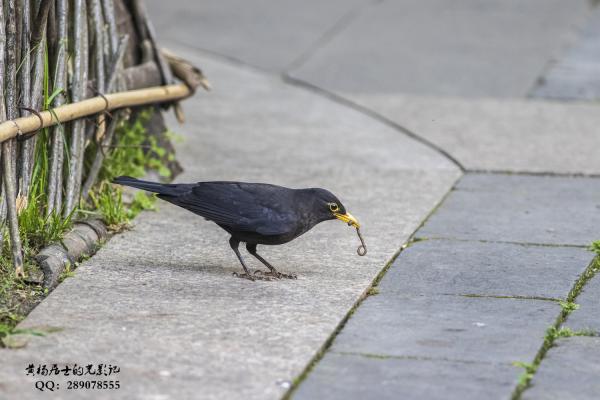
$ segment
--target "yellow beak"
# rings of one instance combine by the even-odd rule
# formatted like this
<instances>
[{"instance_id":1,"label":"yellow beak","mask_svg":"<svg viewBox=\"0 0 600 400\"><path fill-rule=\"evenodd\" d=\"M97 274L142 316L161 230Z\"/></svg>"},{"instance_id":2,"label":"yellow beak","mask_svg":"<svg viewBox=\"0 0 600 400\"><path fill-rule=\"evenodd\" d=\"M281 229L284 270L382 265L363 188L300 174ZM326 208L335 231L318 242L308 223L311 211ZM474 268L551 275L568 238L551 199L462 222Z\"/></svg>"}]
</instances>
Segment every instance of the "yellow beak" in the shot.
<instances>
[{"instance_id":1,"label":"yellow beak","mask_svg":"<svg viewBox=\"0 0 600 400\"><path fill-rule=\"evenodd\" d=\"M338 219L346 223L350 226L353 226L359 229L360 225L357 219L349 213L343 214L338 213L334 213L334 216Z\"/></svg>"}]
</instances>

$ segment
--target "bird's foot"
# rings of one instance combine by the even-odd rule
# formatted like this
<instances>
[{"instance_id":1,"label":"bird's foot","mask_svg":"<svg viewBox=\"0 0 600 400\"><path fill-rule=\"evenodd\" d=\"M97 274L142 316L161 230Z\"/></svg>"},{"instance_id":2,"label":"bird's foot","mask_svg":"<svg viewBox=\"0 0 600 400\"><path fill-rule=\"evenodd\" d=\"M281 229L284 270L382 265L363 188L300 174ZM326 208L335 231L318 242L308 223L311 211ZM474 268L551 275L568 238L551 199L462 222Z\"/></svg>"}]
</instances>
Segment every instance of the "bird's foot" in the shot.
<instances>
[{"instance_id":1,"label":"bird's foot","mask_svg":"<svg viewBox=\"0 0 600 400\"><path fill-rule=\"evenodd\" d=\"M257 270L253 273L255 277L270 277L276 279L297 279L297 275L295 274L289 274L283 273L276 271L270 271L266 272L262 270Z\"/></svg>"},{"instance_id":2,"label":"bird's foot","mask_svg":"<svg viewBox=\"0 0 600 400\"><path fill-rule=\"evenodd\" d=\"M255 276L251 274L233 272L232 275L239 278L247 279L251 281L261 280L266 281L270 281L275 279L273 277Z\"/></svg>"}]
</instances>

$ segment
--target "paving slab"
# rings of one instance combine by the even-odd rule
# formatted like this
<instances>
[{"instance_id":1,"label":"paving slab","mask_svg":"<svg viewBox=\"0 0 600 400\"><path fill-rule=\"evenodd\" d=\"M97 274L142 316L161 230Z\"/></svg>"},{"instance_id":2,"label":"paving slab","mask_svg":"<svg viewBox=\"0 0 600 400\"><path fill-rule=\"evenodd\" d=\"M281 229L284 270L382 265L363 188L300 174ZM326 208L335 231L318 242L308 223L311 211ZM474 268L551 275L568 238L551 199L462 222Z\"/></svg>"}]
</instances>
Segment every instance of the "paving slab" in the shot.
<instances>
[{"instance_id":1,"label":"paving slab","mask_svg":"<svg viewBox=\"0 0 600 400\"><path fill-rule=\"evenodd\" d=\"M537 86L533 90L530 96L538 98L549 98L565 100L600 100L600 8L596 8L591 14L585 26L573 46L567 50L565 54L551 64L547 71L540 79Z\"/></svg>"},{"instance_id":2,"label":"paving slab","mask_svg":"<svg viewBox=\"0 0 600 400\"><path fill-rule=\"evenodd\" d=\"M416 236L427 238L450 238L471 240L500 241L557 245L572 245L587 246L597 238L600 222L600 178L486 174L467 174L457 185L445 200L444 205L425 223Z\"/></svg>"},{"instance_id":3,"label":"paving slab","mask_svg":"<svg viewBox=\"0 0 600 400\"><path fill-rule=\"evenodd\" d=\"M571 313L564 325L575 331L587 331L600 336L600 274L596 274L596 276L586 283L581 292L575 301L579 306L579 308Z\"/></svg>"},{"instance_id":4,"label":"paving slab","mask_svg":"<svg viewBox=\"0 0 600 400\"><path fill-rule=\"evenodd\" d=\"M345 92L340 95L397 123L449 153L469 170L573 174L600 174L600 160L595 151L600 145L600 137L597 133L597 128L600 124L600 105L576 102L565 103L537 100L503 99L468 99L452 97L444 98L429 96L413 96L398 94L359 94Z\"/></svg>"},{"instance_id":5,"label":"paving slab","mask_svg":"<svg viewBox=\"0 0 600 400\"><path fill-rule=\"evenodd\" d=\"M201 93L184 103L188 125L172 128L185 136L185 142L177 146L178 158L185 170L179 181L219 180L265 181L294 187L323 186L333 190L362 222L369 253L363 258L356 256L357 239L353 230L342 224L322 224L289 245L263 248L261 253L282 271L297 272L299 279L270 282L251 282L230 276L241 269L227 243L228 236L215 225L166 203L159 203L159 211L141 214L133 230L115 237L92 258L78 267L74 277L66 280L22 322L21 327L52 325L63 329L43 337L31 336L25 349L0 351L0 398L39 399L23 368L29 363L112 363L120 366L121 389L110 393L111 399L279 399L293 378L298 376L379 271L449 189L460 174L455 166L433 151L385 125L309 92L285 84L280 80L182 49L174 49L207 72L215 90L208 95ZM60 398L104 398L105 393L63 391ZM260 266L245 255L253 270Z\"/></svg>"},{"instance_id":6,"label":"paving slab","mask_svg":"<svg viewBox=\"0 0 600 400\"><path fill-rule=\"evenodd\" d=\"M525 400L561 400L565 399L580 400L597 400L600 393L600 365L598 361L600 357L600 337L573 337L556 340L556 346L549 350L533 378L532 387L524 392L521 398Z\"/></svg>"},{"instance_id":7,"label":"paving slab","mask_svg":"<svg viewBox=\"0 0 600 400\"><path fill-rule=\"evenodd\" d=\"M424 240L415 243L403 251L387 272L379 287L382 292L425 295L438 294L454 294L484 296L513 296L564 299L576 281L593 259L594 254L582 248L537 246L501 243L484 243L476 241Z\"/></svg>"},{"instance_id":8,"label":"paving slab","mask_svg":"<svg viewBox=\"0 0 600 400\"><path fill-rule=\"evenodd\" d=\"M168 1L156 0L146 0L147 6L152 20L155 24L159 38L171 40L200 49L216 52L262 68L279 71L284 69L320 41L322 36L335 26L337 22L361 8L373 2L373 0L332 0L324 1L312 0L299 2L292 0L267 0L249 1L239 0L201 1L173 0Z\"/></svg>"},{"instance_id":9,"label":"paving slab","mask_svg":"<svg viewBox=\"0 0 600 400\"><path fill-rule=\"evenodd\" d=\"M486 2L475 0L453 1L451 6L445 0L401 0L383 2L366 9L331 40L321 46L303 66L293 72L294 76L331 91L358 93L402 93L481 97L525 97L551 58L556 56L572 38L574 29L583 24L592 4L586 0L574 0L567 2L560 0L517 0Z\"/></svg>"},{"instance_id":10,"label":"paving slab","mask_svg":"<svg viewBox=\"0 0 600 400\"><path fill-rule=\"evenodd\" d=\"M516 377L518 372L514 366L482 363L469 363L441 360L380 358L357 355L338 354L329 352L319 363L294 395L293 399L380 399L384 400L407 399L455 400L472 399L507 399L516 384Z\"/></svg>"},{"instance_id":11,"label":"paving slab","mask_svg":"<svg viewBox=\"0 0 600 400\"><path fill-rule=\"evenodd\" d=\"M534 358L544 337L546 329L554 322L560 310L560 306L554 302L548 301L524 299L474 298L460 296L441 296L437 295L419 296L382 292L378 295L369 297L355 312L332 344L331 351L382 355L386 356L428 358L475 362L504 363L509 365L516 361L528 361Z\"/></svg>"}]
</instances>

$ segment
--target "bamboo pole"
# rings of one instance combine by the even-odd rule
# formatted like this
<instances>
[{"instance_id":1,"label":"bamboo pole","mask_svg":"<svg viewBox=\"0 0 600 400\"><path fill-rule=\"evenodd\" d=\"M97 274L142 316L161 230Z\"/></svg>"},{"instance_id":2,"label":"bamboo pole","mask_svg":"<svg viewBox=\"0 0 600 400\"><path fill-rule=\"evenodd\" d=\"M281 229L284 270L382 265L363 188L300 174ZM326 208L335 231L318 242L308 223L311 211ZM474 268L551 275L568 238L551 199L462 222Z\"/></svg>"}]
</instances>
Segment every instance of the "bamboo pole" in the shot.
<instances>
[{"instance_id":1,"label":"bamboo pole","mask_svg":"<svg viewBox=\"0 0 600 400\"><path fill-rule=\"evenodd\" d=\"M54 83L54 90L59 89L62 91L53 99L52 106L55 107L61 106L66 103L67 71L68 33L68 12L69 0L58 0L55 7L57 20L57 38L55 54ZM63 169L65 126L56 126L52 129L51 136L51 144L50 165L48 181L48 202L46 210L47 216L54 212L60 213L62 205L62 173Z\"/></svg>"},{"instance_id":2,"label":"bamboo pole","mask_svg":"<svg viewBox=\"0 0 600 400\"><path fill-rule=\"evenodd\" d=\"M75 102L84 99L87 88L89 59L88 54L89 47L88 38L87 9L85 0L75 0L74 5L73 52L74 56L72 81L71 90L71 99ZM78 202L80 192L83 169L85 146L85 120L76 120L72 125L69 152L68 172L66 185L64 215L65 219L76 206Z\"/></svg>"},{"instance_id":3,"label":"bamboo pole","mask_svg":"<svg viewBox=\"0 0 600 400\"><path fill-rule=\"evenodd\" d=\"M17 105L18 99L17 67L18 63L18 52L19 48L18 41L19 39L18 34L16 0L6 0L7 7L6 34L6 78L4 91L6 106L6 114L8 119L12 119L17 118L19 113ZM11 157L12 169L16 174L17 145L16 140L11 143Z\"/></svg>"},{"instance_id":4,"label":"bamboo pole","mask_svg":"<svg viewBox=\"0 0 600 400\"><path fill-rule=\"evenodd\" d=\"M84 184L82 190L81 195L84 200L87 200L91 188L95 183L103 162L105 155L105 146L109 145L112 140L120 116L117 112L110 120L108 127L101 137L96 137L98 148L95 155L94 160L89 170ZM122 39L116 52L113 65L107 85L108 92L112 92L115 86L119 86L119 75L122 71L122 65L124 56L128 41L128 37L126 34Z\"/></svg>"},{"instance_id":5,"label":"bamboo pole","mask_svg":"<svg viewBox=\"0 0 600 400\"><path fill-rule=\"evenodd\" d=\"M99 0L88 0L88 10L90 10L91 30L90 28L91 36L90 43L93 43L94 53L91 57L94 61L92 64L96 87L96 92L107 93L112 92L106 87L105 64L111 62L107 57L106 61L104 52L105 48L104 44L108 40L105 38L104 17L102 13L101 5ZM95 129L94 137L98 140L102 138L106 131L106 115L103 113L97 114L95 127L91 125L91 129Z\"/></svg>"},{"instance_id":6,"label":"bamboo pole","mask_svg":"<svg viewBox=\"0 0 600 400\"><path fill-rule=\"evenodd\" d=\"M100 0L88 0L87 4L87 8L90 15L91 25L91 36L93 40L94 55L93 56L95 69L94 70L95 74L96 88L99 92L103 92L106 90L105 83L105 75L104 44L105 40L104 33L104 18L101 7Z\"/></svg>"},{"instance_id":7,"label":"bamboo pole","mask_svg":"<svg viewBox=\"0 0 600 400\"><path fill-rule=\"evenodd\" d=\"M30 48L31 26L31 0L23 0L20 4L19 12L18 16L21 21L21 30L20 45L22 56L20 63L19 75L21 99L21 103L26 107L34 107L31 103L31 63ZM20 144L17 173L19 185L22 193L26 196L29 183L27 179L28 174L27 172L32 164L31 156L33 152L31 149L32 143L28 139ZM25 109L21 109L21 116L26 116L31 113Z\"/></svg>"},{"instance_id":8,"label":"bamboo pole","mask_svg":"<svg viewBox=\"0 0 600 400\"><path fill-rule=\"evenodd\" d=\"M24 276L22 248L19 231L18 220L16 205L17 190L16 173L16 139L11 139L2 143L3 184L7 207L7 213L13 263L15 270L15 274L20 277ZM17 104L17 84L16 80L17 70L17 59L16 49L18 42L16 20L16 0L8 0L6 14L6 63L7 67L5 76L6 80L5 92L6 104L6 114L9 119L14 119L18 115ZM0 113L4 111L0 109ZM0 115L0 119L4 116Z\"/></svg>"},{"instance_id":9,"label":"bamboo pole","mask_svg":"<svg viewBox=\"0 0 600 400\"><path fill-rule=\"evenodd\" d=\"M48 111L43 111L36 115L18 118L0 123L0 142L25 134L35 132L43 128L57 125L101 112L130 107L161 103L166 103L184 99L193 94L192 90L186 85L182 83L172 85L160 86L143 89L126 91L99 96L73 103L60 106Z\"/></svg>"},{"instance_id":10,"label":"bamboo pole","mask_svg":"<svg viewBox=\"0 0 600 400\"><path fill-rule=\"evenodd\" d=\"M46 45L46 28L48 20L48 15L53 2L49 0L43 0L36 2L38 5L37 12L33 27L35 30L31 32L31 46L33 64L31 72L31 87L26 89L31 91L27 101L24 105L35 109L41 108L43 98L44 65L44 61ZM31 180L31 176L33 171L35 146L37 139L35 136L23 142L23 168L21 171L19 192L22 196L27 197ZM26 88L21 88L22 92Z\"/></svg>"},{"instance_id":11,"label":"bamboo pole","mask_svg":"<svg viewBox=\"0 0 600 400\"><path fill-rule=\"evenodd\" d=\"M44 61L46 42L46 29L49 11L52 5L52 1L48 0L41 0L39 2L36 16L33 27L35 29L32 33L31 46L33 53L32 85L31 104L26 105L38 110L41 107L43 94L44 70Z\"/></svg>"},{"instance_id":12,"label":"bamboo pole","mask_svg":"<svg viewBox=\"0 0 600 400\"><path fill-rule=\"evenodd\" d=\"M4 8L4 2L0 0L0 120L6 120L6 113L4 93L5 81L5 58L6 42ZM0 244L4 244L4 225L6 217L7 209L6 192L4 188L3 176L5 172L1 172L0 176ZM0 158L3 163L4 161L3 152L4 144L1 142L0 151Z\"/></svg>"},{"instance_id":13,"label":"bamboo pole","mask_svg":"<svg viewBox=\"0 0 600 400\"><path fill-rule=\"evenodd\" d=\"M127 34L120 38L117 31L113 0L102 0L101 4L106 24L106 38L105 43L107 74L108 78L105 84L107 94L115 91L119 91L127 89L122 82L123 59L128 45L129 37ZM98 146L93 162L88 171L87 176L82 188L81 197L86 201L93 184L95 183L105 156L104 146L109 144L112 140L116 127L122 114L118 112L111 117L107 127L103 132L98 131L95 138ZM106 122L106 115L103 113L98 116L104 118L102 122ZM101 125L104 128L106 124Z\"/></svg>"},{"instance_id":14,"label":"bamboo pole","mask_svg":"<svg viewBox=\"0 0 600 400\"><path fill-rule=\"evenodd\" d=\"M119 43L119 36L117 30L117 24L115 18L115 13L113 0L102 0L101 2L105 20L107 25L109 42L110 44L110 54L114 54L117 50Z\"/></svg>"}]
</instances>

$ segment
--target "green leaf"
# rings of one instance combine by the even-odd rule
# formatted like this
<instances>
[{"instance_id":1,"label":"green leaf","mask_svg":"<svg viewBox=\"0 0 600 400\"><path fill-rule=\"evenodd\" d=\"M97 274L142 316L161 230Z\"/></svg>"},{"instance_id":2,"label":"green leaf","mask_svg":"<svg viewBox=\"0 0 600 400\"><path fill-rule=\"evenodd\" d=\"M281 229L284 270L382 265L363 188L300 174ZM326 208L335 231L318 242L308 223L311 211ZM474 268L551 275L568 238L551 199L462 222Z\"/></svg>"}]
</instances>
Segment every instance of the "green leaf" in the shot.
<instances>
[{"instance_id":1,"label":"green leaf","mask_svg":"<svg viewBox=\"0 0 600 400\"><path fill-rule=\"evenodd\" d=\"M159 175L163 177L171 177L171 172L166 166L162 165L161 165L158 170Z\"/></svg>"},{"instance_id":2,"label":"green leaf","mask_svg":"<svg viewBox=\"0 0 600 400\"><path fill-rule=\"evenodd\" d=\"M62 93L65 90L62 88L56 88L49 97L48 97L46 106L49 107L47 106L51 105L55 97Z\"/></svg>"}]
</instances>

